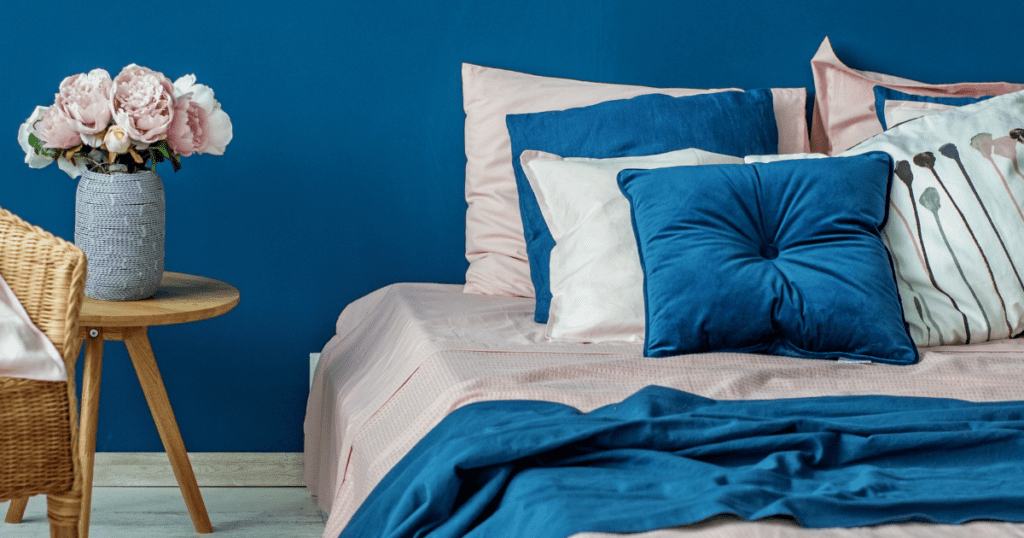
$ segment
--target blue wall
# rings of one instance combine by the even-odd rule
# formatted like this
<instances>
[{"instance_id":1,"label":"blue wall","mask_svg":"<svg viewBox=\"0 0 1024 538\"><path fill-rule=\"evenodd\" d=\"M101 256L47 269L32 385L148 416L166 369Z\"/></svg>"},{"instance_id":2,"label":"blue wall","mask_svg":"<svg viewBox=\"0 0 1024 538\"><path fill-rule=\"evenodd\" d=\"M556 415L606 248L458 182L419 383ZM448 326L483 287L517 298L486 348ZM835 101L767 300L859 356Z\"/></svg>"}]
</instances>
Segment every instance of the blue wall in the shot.
<instances>
[{"instance_id":1,"label":"blue wall","mask_svg":"<svg viewBox=\"0 0 1024 538\"><path fill-rule=\"evenodd\" d=\"M999 80L1024 81L1024 50L1019 39L1024 1L991 0L962 7L934 0L777 1L731 0L419 0L256 2L139 3L129 10L122 3L8 2L0 19L0 36L5 82L0 85L0 153L0 204L65 238L72 238L75 182L55 167L30 171L15 140L17 128L37 105L49 105L62 77L102 66L114 75L126 64L138 62L174 78L191 72L213 89L234 123L234 138L224 156L192 156L178 174L162 167L168 210L167 268L230 281L241 290L241 305L223 317L193 324L153 328L149 333L188 448L194 451L301 451L309 352L319 351L332 334L334 321L345 304L383 285L399 281L464 282L464 166L460 72L462 61L553 76L660 86L718 87L813 86L809 61L825 34L830 36L839 56L852 66L932 82ZM156 451L162 448L122 344L107 343L97 445L98 451Z\"/></svg>"}]
</instances>

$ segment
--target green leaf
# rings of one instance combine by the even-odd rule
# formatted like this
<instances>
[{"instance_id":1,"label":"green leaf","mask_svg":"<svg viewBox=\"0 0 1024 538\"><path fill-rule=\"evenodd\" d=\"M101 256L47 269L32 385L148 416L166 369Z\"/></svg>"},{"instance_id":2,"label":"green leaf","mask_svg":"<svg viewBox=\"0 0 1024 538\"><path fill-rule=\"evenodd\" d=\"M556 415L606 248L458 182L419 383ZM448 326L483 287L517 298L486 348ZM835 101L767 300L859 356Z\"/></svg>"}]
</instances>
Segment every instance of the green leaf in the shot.
<instances>
[{"instance_id":1,"label":"green leaf","mask_svg":"<svg viewBox=\"0 0 1024 538\"><path fill-rule=\"evenodd\" d=\"M175 172L177 172L181 167L179 158L177 154L171 151L166 141L162 141L150 148L155 149L160 156L162 157L161 160L165 159L170 161Z\"/></svg>"},{"instance_id":2,"label":"green leaf","mask_svg":"<svg viewBox=\"0 0 1024 538\"><path fill-rule=\"evenodd\" d=\"M55 149L44 148L41 140L37 138L34 134L30 133L28 140L36 154L47 157L56 159L59 154L59 151Z\"/></svg>"},{"instance_id":3,"label":"green leaf","mask_svg":"<svg viewBox=\"0 0 1024 538\"><path fill-rule=\"evenodd\" d=\"M41 142L34 134L30 133L28 139L30 145L38 152L42 150L42 146Z\"/></svg>"},{"instance_id":4,"label":"green leaf","mask_svg":"<svg viewBox=\"0 0 1024 538\"><path fill-rule=\"evenodd\" d=\"M175 172L179 171L181 169L180 158L176 153L172 152L170 154L170 159L173 168Z\"/></svg>"}]
</instances>

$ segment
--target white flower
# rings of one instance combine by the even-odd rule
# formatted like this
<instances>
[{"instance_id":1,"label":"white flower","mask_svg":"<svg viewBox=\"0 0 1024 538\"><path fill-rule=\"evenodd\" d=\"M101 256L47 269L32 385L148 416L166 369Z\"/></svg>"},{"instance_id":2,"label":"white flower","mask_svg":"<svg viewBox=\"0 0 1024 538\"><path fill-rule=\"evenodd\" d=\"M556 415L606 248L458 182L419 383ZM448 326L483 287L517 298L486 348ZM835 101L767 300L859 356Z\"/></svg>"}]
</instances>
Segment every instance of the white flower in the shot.
<instances>
[{"instance_id":1,"label":"white flower","mask_svg":"<svg viewBox=\"0 0 1024 538\"><path fill-rule=\"evenodd\" d=\"M196 153L207 153L215 155L223 155L226 147L233 137L233 127L229 117L222 109L220 104L215 98L213 90L204 84L195 84L196 78L194 74L189 74L181 77L174 82L174 99L190 94L191 103L197 105L205 112L206 122L204 133L205 142L200 148L196 148Z\"/></svg>"},{"instance_id":2,"label":"white flower","mask_svg":"<svg viewBox=\"0 0 1024 538\"><path fill-rule=\"evenodd\" d=\"M73 179L77 178L87 169L86 160L82 158L76 158L74 164L63 155L57 159L58 167L69 175Z\"/></svg>"},{"instance_id":3,"label":"white flower","mask_svg":"<svg viewBox=\"0 0 1024 538\"><path fill-rule=\"evenodd\" d=\"M131 144L131 140L126 130L119 125L114 125L109 128L103 141L105 147L108 152L119 154L123 154L128 151Z\"/></svg>"},{"instance_id":4,"label":"white flower","mask_svg":"<svg viewBox=\"0 0 1024 538\"><path fill-rule=\"evenodd\" d=\"M103 146L104 139L96 134L81 134L80 137L82 142L86 145L94 148ZM103 134L102 132L99 134Z\"/></svg>"},{"instance_id":5,"label":"white flower","mask_svg":"<svg viewBox=\"0 0 1024 538\"><path fill-rule=\"evenodd\" d=\"M207 153L215 155L223 155L226 147L233 137L233 128L229 116L222 110L218 104L215 110L207 117L209 133L208 143L201 153Z\"/></svg>"},{"instance_id":6,"label":"white flower","mask_svg":"<svg viewBox=\"0 0 1024 538\"><path fill-rule=\"evenodd\" d=\"M175 99L192 91L192 87L196 84L196 77L194 74L190 74L179 77L173 84L174 90L173 95Z\"/></svg>"},{"instance_id":7,"label":"white flower","mask_svg":"<svg viewBox=\"0 0 1024 538\"><path fill-rule=\"evenodd\" d=\"M21 147L26 152L25 163L32 168L44 168L53 162L52 158L47 157L36 154L34 149L29 142L29 135L36 135L38 139L37 131L39 123L44 115L48 111L49 107L37 106L31 116L19 127L18 134L18 140Z\"/></svg>"}]
</instances>

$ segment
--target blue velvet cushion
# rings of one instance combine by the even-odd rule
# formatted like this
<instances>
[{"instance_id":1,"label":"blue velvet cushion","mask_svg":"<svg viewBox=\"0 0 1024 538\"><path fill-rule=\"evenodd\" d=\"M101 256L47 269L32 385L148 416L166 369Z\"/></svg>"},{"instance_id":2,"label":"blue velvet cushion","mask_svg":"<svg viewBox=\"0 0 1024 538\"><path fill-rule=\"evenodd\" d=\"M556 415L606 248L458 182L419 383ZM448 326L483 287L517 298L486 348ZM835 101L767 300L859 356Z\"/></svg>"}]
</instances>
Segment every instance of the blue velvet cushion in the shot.
<instances>
[{"instance_id":1,"label":"blue velvet cushion","mask_svg":"<svg viewBox=\"0 0 1024 538\"><path fill-rule=\"evenodd\" d=\"M992 96L972 97L959 97L927 96L911 94L903 92L882 86L875 86L873 89L875 97L875 104L876 114L884 130L888 130L892 126L888 125L885 116L885 105L886 101L904 101L936 103L958 107L988 99Z\"/></svg>"},{"instance_id":2,"label":"blue velvet cushion","mask_svg":"<svg viewBox=\"0 0 1024 538\"><path fill-rule=\"evenodd\" d=\"M511 140L512 156L532 282L536 293L535 321L546 324L551 297L548 272L550 252L554 243L518 157L526 150L538 150L566 157L606 158L657 154L693 147L711 152L743 157L752 154L773 154L778 152L778 133L771 90L761 89L743 92L733 91L678 97L655 94L601 103L587 107L539 113L508 115L506 121Z\"/></svg>"},{"instance_id":3,"label":"blue velvet cushion","mask_svg":"<svg viewBox=\"0 0 1024 538\"><path fill-rule=\"evenodd\" d=\"M866 360L896 364L912 364L919 356L907 331L890 259L879 232L886 221L892 162L887 153L875 152L855 157L784 161L762 164L679 167L650 170L625 170L618 175L620 187L629 201L644 274L646 321L644 356L657 357L711 351L753 352L805 358Z\"/></svg>"}]
</instances>

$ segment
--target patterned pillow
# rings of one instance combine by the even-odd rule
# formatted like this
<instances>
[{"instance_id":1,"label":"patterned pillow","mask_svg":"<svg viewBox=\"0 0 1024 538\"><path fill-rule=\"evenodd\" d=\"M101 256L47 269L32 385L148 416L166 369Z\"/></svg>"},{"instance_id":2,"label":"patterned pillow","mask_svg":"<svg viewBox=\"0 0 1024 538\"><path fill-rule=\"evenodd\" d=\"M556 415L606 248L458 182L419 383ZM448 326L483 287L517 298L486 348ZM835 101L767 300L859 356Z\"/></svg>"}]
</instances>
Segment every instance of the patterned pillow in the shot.
<instances>
[{"instance_id":1,"label":"patterned pillow","mask_svg":"<svg viewBox=\"0 0 1024 538\"><path fill-rule=\"evenodd\" d=\"M631 205L634 228L643 269L646 312L645 356L656 357L714 351L764 353L814 359L844 358L906 365L918 361L917 351L906 330L887 251L879 234L885 222L891 174L890 156L877 152L849 158L788 160L770 163L665 168L652 170L625 170L618 175L620 186Z\"/></svg>"},{"instance_id":2,"label":"patterned pillow","mask_svg":"<svg viewBox=\"0 0 1024 538\"><path fill-rule=\"evenodd\" d=\"M975 103L986 99L992 96L972 97L942 97L915 95L903 92L882 86L875 86L874 89L876 114L884 130L913 119L952 108Z\"/></svg>"},{"instance_id":3,"label":"patterned pillow","mask_svg":"<svg viewBox=\"0 0 1024 538\"><path fill-rule=\"evenodd\" d=\"M1017 336L1024 331L1024 179L1018 160L1024 151L1024 91L929 115L893 128L862 143L844 154L884 151L894 159L896 176L891 193L891 217L883 233L892 253L902 301L912 335L919 346L970 343Z\"/></svg>"}]
</instances>

